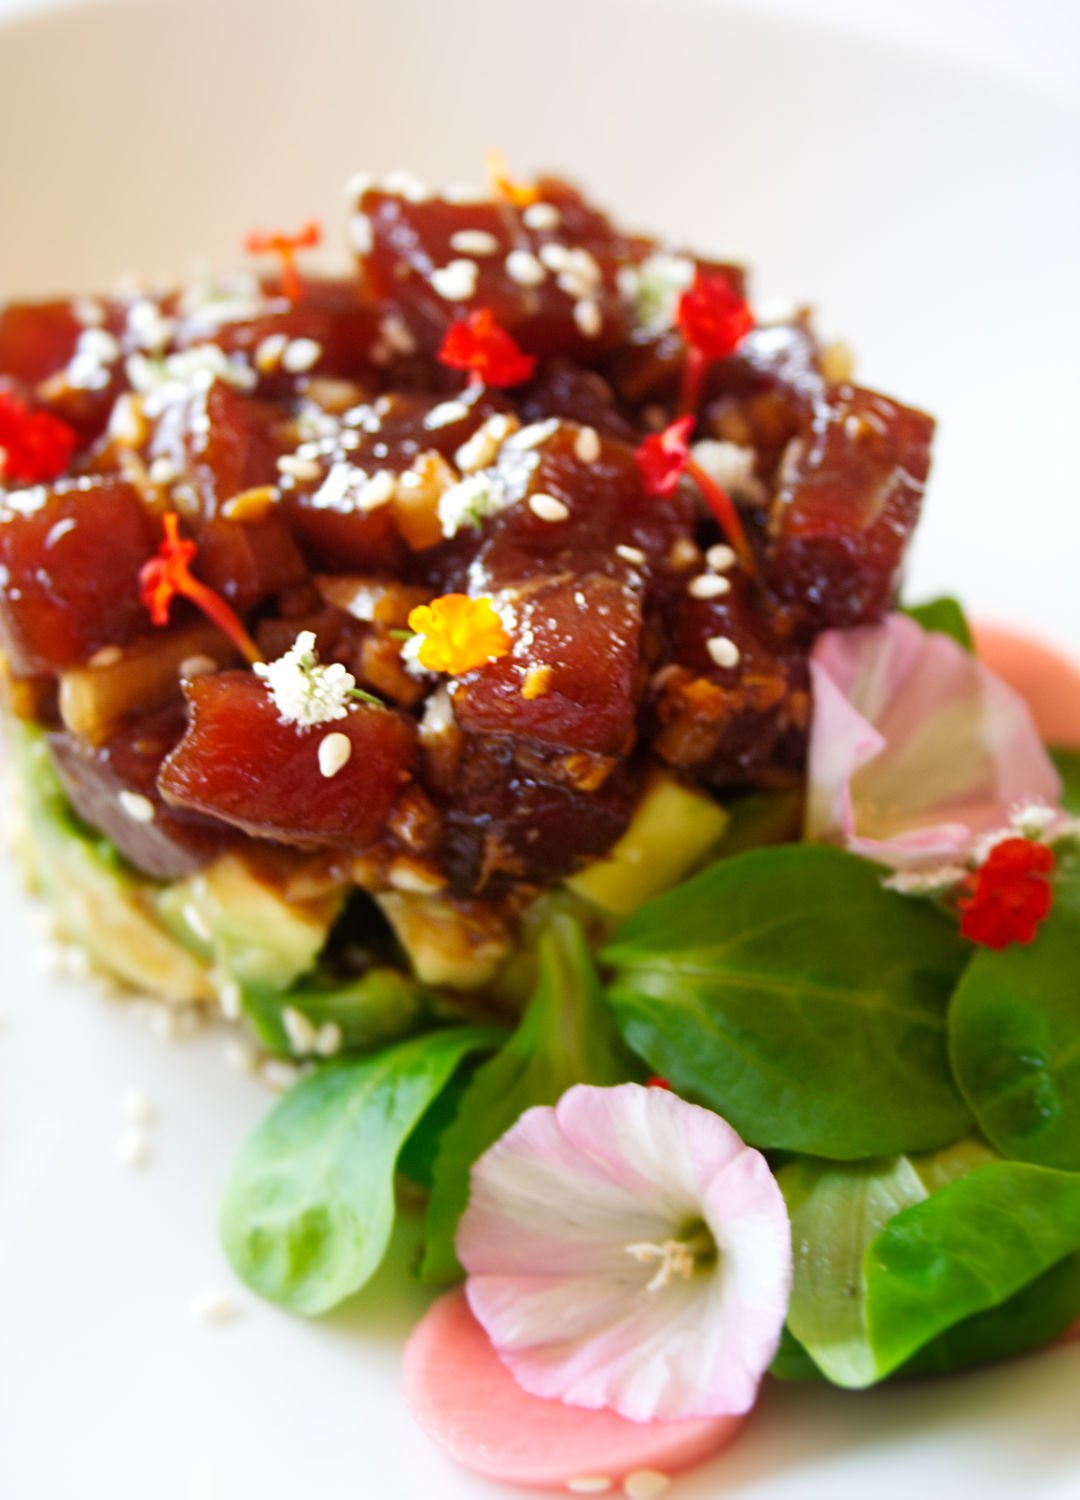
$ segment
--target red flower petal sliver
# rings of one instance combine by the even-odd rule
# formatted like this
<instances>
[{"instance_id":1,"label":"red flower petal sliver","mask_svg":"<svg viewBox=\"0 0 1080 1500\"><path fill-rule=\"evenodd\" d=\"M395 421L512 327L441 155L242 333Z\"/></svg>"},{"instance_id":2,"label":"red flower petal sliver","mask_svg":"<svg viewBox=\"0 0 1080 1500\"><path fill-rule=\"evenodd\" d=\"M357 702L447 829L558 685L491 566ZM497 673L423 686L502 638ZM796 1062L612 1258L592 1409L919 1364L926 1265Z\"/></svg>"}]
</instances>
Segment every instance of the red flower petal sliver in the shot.
<instances>
[{"instance_id":1,"label":"red flower petal sliver","mask_svg":"<svg viewBox=\"0 0 1080 1500\"><path fill-rule=\"evenodd\" d=\"M704 375L710 363L730 357L756 324L748 303L737 293L723 274L708 275L698 272L692 284L682 295L678 304L676 322L688 347L683 383L681 406L683 411L695 411L699 403Z\"/></svg>"},{"instance_id":2,"label":"red flower petal sliver","mask_svg":"<svg viewBox=\"0 0 1080 1500\"><path fill-rule=\"evenodd\" d=\"M635 459L647 494L659 498L671 498L683 473L693 480L747 573L756 574L756 563L737 509L730 496L692 457L689 443L697 420L691 413L679 418L658 434L650 435L635 451Z\"/></svg>"},{"instance_id":3,"label":"red flower petal sliver","mask_svg":"<svg viewBox=\"0 0 1080 1500\"><path fill-rule=\"evenodd\" d=\"M296 267L296 259L298 251L317 247L321 243L322 235L321 225L315 220L309 220L294 234L277 231L267 233L256 231L248 235L245 241L245 250L252 255L273 254L278 258L280 266L280 285L282 295L292 302L299 301L303 294L303 283Z\"/></svg>"},{"instance_id":4,"label":"red flower petal sliver","mask_svg":"<svg viewBox=\"0 0 1080 1500\"><path fill-rule=\"evenodd\" d=\"M164 628L169 623L172 600L178 596L185 597L231 639L243 656L252 664L262 661L261 654L239 617L220 595L192 575L191 566L197 554L196 542L180 537L178 516L170 511L163 518L165 536L155 557L146 562L140 571L140 598L155 626Z\"/></svg>"},{"instance_id":5,"label":"red flower petal sliver","mask_svg":"<svg viewBox=\"0 0 1080 1500\"><path fill-rule=\"evenodd\" d=\"M468 372L471 383L498 388L508 388L523 383L532 377L537 364L536 357L523 352L509 333L498 324L490 308L477 308L465 318L454 322L447 330L437 356L440 363L450 368Z\"/></svg>"},{"instance_id":6,"label":"red flower petal sliver","mask_svg":"<svg viewBox=\"0 0 1080 1500\"><path fill-rule=\"evenodd\" d=\"M60 477L67 470L77 445L77 434L67 424L47 411L32 409L7 390L0 390L0 483L31 485L50 482Z\"/></svg>"},{"instance_id":7,"label":"red flower petal sliver","mask_svg":"<svg viewBox=\"0 0 1080 1500\"><path fill-rule=\"evenodd\" d=\"M1053 891L1048 877L1055 868L1055 855L1051 849L1032 840L1017 837L1004 840L993 848L983 866L966 881L967 893L960 898L961 932L972 942L999 951L1014 943L1027 944L1033 941L1041 924L1052 910Z\"/></svg>"},{"instance_id":8,"label":"red flower petal sliver","mask_svg":"<svg viewBox=\"0 0 1080 1500\"><path fill-rule=\"evenodd\" d=\"M693 415L687 415L673 422L660 433L649 436L635 451L635 458L647 495L659 498L670 498L676 490L679 480L690 462L690 441L696 421Z\"/></svg>"}]
</instances>

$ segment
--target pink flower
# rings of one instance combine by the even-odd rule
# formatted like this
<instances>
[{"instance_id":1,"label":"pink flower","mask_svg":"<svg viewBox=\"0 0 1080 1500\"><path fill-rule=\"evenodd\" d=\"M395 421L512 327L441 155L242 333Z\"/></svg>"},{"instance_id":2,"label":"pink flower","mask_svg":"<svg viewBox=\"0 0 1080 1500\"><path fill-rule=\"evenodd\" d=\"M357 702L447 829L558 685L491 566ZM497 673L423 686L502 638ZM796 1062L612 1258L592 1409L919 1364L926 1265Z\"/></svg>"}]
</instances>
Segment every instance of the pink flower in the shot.
<instances>
[{"instance_id":1,"label":"pink flower","mask_svg":"<svg viewBox=\"0 0 1080 1500\"><path fill-rule=\"evenodd\" d=\"M1012 810L1021 802L1056 804L1062 794L1060 781L1022 699L961 646L942 634L923 631L912 619L895 614L880 625L822 634L810 658L814 709L809 751L806 838L845 844L851 851L900 871L961 863L972 857L979 837L1009 824Z\"/></svg>"},{"instance_id":2,"label":"pink flower","mask_svg":"<svg viewBox=\"0 0 1080 1500\"><path fill-rule=\"evenodd\" d=\"M790 1290L792 1254L787 1209L768 1164L720 1117L665 1090L630 1083L610 1088L575 1086L553 1107L532 1108L474 1165L470 1203L459 1228L456 1250L468 1273L467 1299L499 1355L525 1390L575 1406L611 1410L636 1421L745 1413L777 1348Z\"/></svg>"}]
</instances>

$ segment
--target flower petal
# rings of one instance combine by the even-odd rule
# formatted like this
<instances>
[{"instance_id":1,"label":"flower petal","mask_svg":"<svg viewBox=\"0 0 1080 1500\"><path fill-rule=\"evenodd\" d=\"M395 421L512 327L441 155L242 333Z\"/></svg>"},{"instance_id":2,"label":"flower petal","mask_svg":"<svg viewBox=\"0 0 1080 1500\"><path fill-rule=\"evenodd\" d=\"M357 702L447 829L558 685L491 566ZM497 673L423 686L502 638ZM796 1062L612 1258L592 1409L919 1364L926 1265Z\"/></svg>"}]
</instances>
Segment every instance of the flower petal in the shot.
<instances>
[{"instance_id":1,"label":"flower petal","mask_svg":"<svg viewBox=\"0 0 1080 1500\"><path fill-rule=\"evenodd\" d=\"M468 1301L506 1364L526 1391L588 1408L609 1408L638 1422L747 1411L780 1337L790 1281L791 1251L786 1209L769 1167L721 1118L664 1090L629 1084L607 1089L580 1086L569 1091L554 1109L531 1109L474 1167L472 1196L458 1234L457 1251L468 1272ZM654 1284L663 1245L708 1234L719 1256ZM643 1260L628 1247L655 1246L655 1258Z\"/></svg>"},{"instance_id":2,"label":"flower petal","mask_svg":"<svg viewBox=\"0 0 1080 1500\"><path fill-rule=\"evenodd\" d=\"M843 842L853 851L899 870L964 859L977 835L1007 823L1011 806L1023 799L1057 802L1061 783L1022 700L959 645L944 635L925 632L908 617L893 615L879 626L823 634L815 645L811 662L814 708L808 767L807 838Z\"/></svg>"}]
</instances>

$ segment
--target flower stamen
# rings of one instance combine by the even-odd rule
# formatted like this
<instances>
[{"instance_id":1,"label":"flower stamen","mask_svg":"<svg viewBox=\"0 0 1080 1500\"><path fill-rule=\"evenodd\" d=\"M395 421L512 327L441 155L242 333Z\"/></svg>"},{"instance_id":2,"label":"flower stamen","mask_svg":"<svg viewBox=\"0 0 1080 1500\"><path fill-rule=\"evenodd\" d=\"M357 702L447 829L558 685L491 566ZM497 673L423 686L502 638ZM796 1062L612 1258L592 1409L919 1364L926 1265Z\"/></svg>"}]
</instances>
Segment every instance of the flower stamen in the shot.
<instances>
[{"instance_id":1,"label":"flower stamen","mask_svg":"<svg viewBox=\"0 0 1080 1500\"><path fill-rule=\"evenodd\" d=\"M716 1251L715 1243L706 1229L702 1229L684 1239L670 1238L661 1242L635 1242L624 1247L627 1254L640 1263L646 1265L658 1263L657 1269L645 1288L645 1292L652 1293L665 1289L676 1279L690 1280L702 1262L715 1259Z\"/></svg>"},{"instance_id":2,"label":"flower stamen","mask_svg":"<svg viewBox=\"0 0 1080 1500\"><path fill-rule=\"evenodd\" d=\"M245 241L245 252L253 255L272 254L278 258L280 269L280 286L282 295L293 304L300 300L303 294L303 283L296 267L297 252L303 249L315 248L321 243L322 233L320 222L310 219L294 235L281 231L265 232L255 231L248 235Z\"/></svg>"}]
</instances>

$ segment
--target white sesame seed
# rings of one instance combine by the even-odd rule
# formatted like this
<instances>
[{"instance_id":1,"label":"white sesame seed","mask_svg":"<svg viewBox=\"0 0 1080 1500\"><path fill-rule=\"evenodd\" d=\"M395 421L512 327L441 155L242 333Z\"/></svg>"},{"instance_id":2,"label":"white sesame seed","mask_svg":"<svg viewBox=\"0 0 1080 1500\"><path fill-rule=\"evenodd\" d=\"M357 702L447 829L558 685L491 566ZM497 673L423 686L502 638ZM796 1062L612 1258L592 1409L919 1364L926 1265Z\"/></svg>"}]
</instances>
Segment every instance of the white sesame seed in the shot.
<instances>
[{"instance_id":1,"label":"white sesame seed","mask_svg":"<svg viewBox=\"0 0 1080 1500\"><path fill-rule=\"evenodd\" d=\"M693 579L688 586L688 592L692 597L703 600L718 598L730 592L731 584L725 576L710 574L700 574Z\"/></svg>"},{"instance_id":2,"label":"white sesame seed","mask_svg":"<svg viewBox=\"0 0 1080 1500\"><path fill-rule=\"evenodd\" d=\"M737 562L737 555L734 550L726 544L721 543L714 545L708 549L705 555L709 568L718 573L728 572Z\"/></svg>"},{"instance_id":3,"label":"white sesame seed","mask_svg":"<svg viewBox=\"0 0 1080 1500\"><path fill-rule=\"evenodd\" d=\"M322 357L322 346L315 340L308 338L296 338L288 343L281 358L282 367L289 373L294 374L307 373Z\"/></svg>"},{"instance_id":4,"label":"white sesame seed","mask_svg":"<svg viewBox=\"0 0 1080 1500\"><path fill-rule=\"evenodd\" d=\"M710 637L706 642L706 648L713 662L722 669L732 669L738 664L741 654L739 648L731 638L724 636Z\"/></svg>"},{"instance_id":5,"label":"white sesame seed","mask_svg":"<svg viewBox=\"0 0 1080 1500\"><path fill-rule=\"evenodd\" d=\"M224 1044L223 1055L228 1066L236 1072L251 1075L257 1070L258 1055L250 1045L241 1039L231 1038Z\"/></svg>"},{"instance_id":6,"label":"white sesame seed","mask_svg":"<svg viewBox=\"0 0 1080 1500\"><path fill-rule=\"evenodd\" d=\"M224 1018L229 1021L239 1021L243 1012L243 998L242 991L238 983L230 979L220 978L217 983L219 1005Z\"/></svg>"},{"instance_id":7,"label":"white sesame seed","mask_svg":"<svg viewBox=\"0 0 1080 1500\"><path fill-rule=\"evenodd\" d=\"M540 446L558 429L559 424L558 419L548 419L524 426L507 440L507 446L516 451L528 451Z\"/></svg>"},{"instance_id":8,"label":"white sesame seed","mask_svg":"<svg viewBox=\"0 0 1080 1500\"><path fill-rule=\"evenodd\" d=\"M499 241L494 235L485 230L473 229L458 230L451 235L449 243L452 249L465 256L488 256L496 253L499 248Z\"/></svg>"},{"instance_id":9,"label":"white sesame seed","mask_svg":"<svg viewBox=\"0 0 1080 1500\"><path fill-rule=\"evenodd\" d=\"M173 484L180 476L181 471L177 463L169 457L162 456L153 460L149 467L148 474L152 483L161 486L167 486Z\"/></svg>"},{"instance_id":10,"label":"white sesame seed","mask_svg":"<svg viewBox=\"0 0 1080 1500\"><path fill-rule=\"evenodd\" d=\"M153 822L156 816L156 809L152 801L141 794L124 789L118 795L118 802L123 812L135 822L146 824Z\"/></svg>"},{"instance_id":11,"label":"white sesame seed","mask_svg":"<svg viewBox=\"0 0 1080 1500\"><path fill-rule=\"evenodd\" d=\"M317 1038L317 1029L308 1016L293 1007L285 1006L281 1014L282 1024L289 1042L290 1047L294 1054L304 1056L314 1051Z\"/></svg>"},{"instance_id":12,"label":"white sesame seed","mask_svg":"<svg viewBox=\"0 0 1080 1500\"><path fill-rule=\"evenodd\" d=\"M633 1472L626 1477L623 1488L628 1500L654 1500L669 1489L672 1482L670 1476L656 1470L642 1469Z\"/></svg>"},{"instance_id":13,"label":"white sesame seed","mask_svg":"<svg viewBox=\"0 0 1080 1500\"><path fill-rule=\"evenodd\" d=\"M469 407L459 401L451 400L439 404L428 412L423 421L424 429L433 430L463 420L469 416Z\"/></svg>"},{"instance_id":14,"label":"white sesame seed","mask_svg":"<svg viewBox=\"0 0 1080 1500\"><path fill-rule=\"evenodd\" d=\"M270 1058L263 1063L260 1072L261 1079L272 1089L283 1092L292 1086L301 1075L301 1070L295 1065L276 1058Z\"/></svg>"},{"instance_id":15,"label":"white sesame seed","mask_svg":"<svg viewBox=\"0 0 1080 1500\"><path fill-rule=\"evenodd\" d=\"M101 648L90 657L88 665L92 668L97 669L111 667L122 660L123 653L120 647L116 645L108 645Z\"/></svg>"},{"instance_id":16,"label":"white sesame seed","mask_svg":"<svg viewBox=\"0 0 1080 1500\"><path fill-rule=\"evenodd\" d=\"M574 444L574 451L576 459L583 464L593 464L599 459L601 451L601 444L599 436L594 428L586 426L580 429L576 436Z\"/></svg>"},{"instance_id":17,"label":"white sesame seed","mask_svg":"<svg viewBox=\"0 0 1080 1500\"><path fill-rule=\"evenodd\" d=\"M642 550L635 547L619 544L614 549L617 555L632 565L639 566L645 563L646 555Z\"/></svg>"},{"instance_id":18,"label":"white sesame seed","mask_svg":"<svg viewBox=\"0 0 1080 1500\"><path fill-rule=\"evenodd\" d=\"M314 1043L314 1052L320 1057L331 1057L340 1052L344 1039L341 1027L335 1021L326 1021L317 1030Z\"/></svg>"},{"instance_id":19,"label":"white sesame seed","mask_svg":"<svg viewBox=\"0 0 1080 1500\"><path fill-rule=\"evenodd\" d=\"M196 653L191 656L184 658L179 667L179 675L181 679L189 680L201 676L211 675L219 669L219 663L208 654Z\"/></svg>"},{"instance_id":20,"label":"white sesame seed","mask_svg":"<svg viewBox=\"0 0 1080 1500\"><path fill-rule=\"evenodd\" d=\"M149 1139L144 1130L137 1126L132 1126L120 1135L116 1143L116 1152L118 1157L124 1164L134 1168L140 1168L149 1164L152 1154Z\"/></svg>"},{"instance_id":21,"label":"white sesame seed","mask_svg":"<svg viewBox=\"0 0 1080 1500\"><path fill-rule=\"evenodd\" d=\"M535 287L546 280L547 273L543 264L534 254L525 250L517 249L510 252L506 258L506 272L511 280L522 286Z\"/></svg>"},{"instance_id":22,"label":"white sesame seed","mask_svg":"<svg viewBox=\"0 0 1080 1500\"><path fill-rule=\"evenodd\" d=\"M430 276L431 285L438 295L449 301L465 301L472 297L476 290L479 268L473 259L454 259L447 266L433 270Z\"/></svg>"},{"instance_id":23,"label":"white sesame seed","mask_svg":"<svg viewBox=\"0 0 1080 1500\"><path fill-rule=\"evenodd\" d=\"M567 1490L576 1494L601 1494L609 1492L613 1487L613 1482L608 1476L594 1475L586 1475L569 1479L566 1483Z\"/></svg>"},{"instance_id":24,"label":"white sesame seed","mask_svg":"<svg viewBox=\"0 0 1080 1500\"><path fill-rule=\"evenodd\" d=\"M315 459L301 457L295 454L286 454L278 458L277 467L280 473L296 480L313 482L321 477L322 469L319 463Z\"/></svg>"},{"instance_id":25,"label":"white sesame seed","mask_svg":"<svg viewBox=\"0 0 1080 1500\"><path fill-rule=\"evenodd\" d=\"M599 336L603 327L603 316L599 305L593 298L582 298L575 302L573 311L574 321L580 332L587 338L595 338Z\"/></svg>"},{"instance_id":26,"label":"white sesame seed","mask_svg":"<svg viewBox=\"0 0 1080 1500\"><path fill-rule=\"evenodd\" d=\"M348 236L351 247L356 254L363 256L369 255L373 247L374 239L373 226L368 215L358 211L350 217L348 224Z\"/></svg>"},{"instance_id":27,"label":"white sesame seed","mask_svg":"<svg viewBox=\"0 0 1080 1500\"><path fill-rule=\"evenodd\" d=\"M523 222L526 227L535 231L553 231L561 225L561 215L559 211L554 205L544 202L537 202L526 207L523 214Z\"/></svg>"},{"instance_id":28,"label":"white sesame seed","mask_svg":"<svg viewBox=\"0 0 1080 1500\"><path fill-rule=\"evenodd\" d=\"M156 1110L148 1095L142 1090L136 1087L128 1087L122 1097L122 1106L124 1112L134 1125L143 1126L151 1124L156 1118Z\"/></svg>"},{"instance_id":29,"label":"white sesame seed","mask_svg":"<svg viewBox=\"0 0 1080 1500\"><path fill-rule=\"evenodd\" d=\"M569 507L555 496L541 492L531 496L528 503L531 511L540 519L546 522L555 523L565 521L570 515Z\"/></svg>"},{"instance_id":30,"label":"white sesame seed","mask_svg":"<svg viewBox=\"0 0 1080 1500\"><path fill-rule=\"evenodd\" d=\"M517 427L517 419L507 414L494 414L463 444L458 448L454 456L454 462L460 473L469 474L489 466L494 462L503 443Z\"/></svg>"},{"instance_id":31,"label":"white sesame seed","mask_svg":"<svg viewBox=\"0 0 1080 1500\"><path fill-rule=\"evenodd\" d=\"M318 761L321 774L328 779L335 777L348 763L351 758L353 749L352 743L348 736L340 732L334 732L324 737L318 746Z\"/></svg>"},{"instance_id":32,"label":"white sesame seed","mask_svg":"<svg viewBox=\"0 0 1080 1500\"><path fill-rule=\"evenodd\" d=\"M268 374L274 372L278 367L289 341L285 334L277 333L268 336L259 342L254 354L254 364L261 373Z\"/></svg>"},{"instance_id":33,"label":"white sesame seed","mask_svg":"<svg viewBox=\"0 0 1080 1500\"><path fill-rule=\"evenodd\" d=\"M563 272L569 260L570 252L567 246L557 243L544 244L540 249L539 256L542 264L549 269L556 272Z\"/></svg>"},{"instance_id":34,"label":"white sesame seed","mask_svg":"<svg viewBox=\"0 0 1080 1500\"><path fill-rule=\"evenodd\" d=\"M237 1315L238 1309L229 1293L216 1291L199 1294L191 1301L191 1314L198 1321L206 1325L215 1326L226 1322Z\"/></svg>"}]
</instances>

